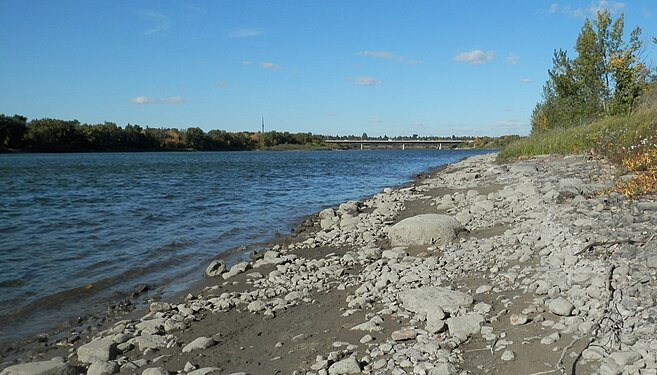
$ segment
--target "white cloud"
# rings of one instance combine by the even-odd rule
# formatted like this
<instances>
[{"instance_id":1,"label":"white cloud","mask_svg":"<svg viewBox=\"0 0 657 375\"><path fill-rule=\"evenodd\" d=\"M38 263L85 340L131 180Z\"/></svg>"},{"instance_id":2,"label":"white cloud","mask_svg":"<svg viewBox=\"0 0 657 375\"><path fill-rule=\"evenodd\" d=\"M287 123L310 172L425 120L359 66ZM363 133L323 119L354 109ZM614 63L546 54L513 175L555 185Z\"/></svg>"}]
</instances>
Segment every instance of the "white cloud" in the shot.
<instances>
[{"instance_id":1,"label":"white cloud","mask_svg":"<svg viewBox=\"0 0 657 375\"><path fill-rule=\"evenodd\" d=\"M329 112L325 113L325 116L330 117L334 117L338 116L338 113L336 112Z\"/></svg>"},{"instance_id":2,"label":"white cloud","mask_svg":"<svg viewBox=\"0 0 657 375\"><path fill-rule=\"evenodd\" d=\"M620 13L625 7L625 3L616 1L598 0L596 4L593 1L589 7L582 7L574 8L570 6L556 3L551 4L543 13L548 14L555 14L559 13L578 18L593 17L598 13L605 10L614 15Z\"/></svg>"},{"instance_id":3,"label":"white cloud","mask_svg":"<svg viewBox=\"0 0 657 375\"><path fill-rule=\"evenodd\" d=\"M179 96L174 96L170 97L161 99L162 104L163 103L170 104L178 104L186 102L186 101L183 97Z\"/></svg>"},{"instance_id":4,"label":"white cloud","mask_svg":"<svg viewBox=\"0 0 657 375\"><path fill-rule=\"evenodd\" d=\"M131 99L130 100L132 103L140 105L155 104L178 104L186 102L186 99L181 96L174 96L163 98L154 98L146 96L138 96Z\"/></svg>"},{"instance_id":5,"label":"white cloud","mask_svg":"<svg viewBox=\"0 0 657 375\"><path fill-rule=\"evenodd\" d=\"M529 84L533 82L533 80L529 78L526 78L521 81L521 82L525 84Z\"/></svg>"},{"instance_id":6,"label":"white cloud","mask_svg":"<svg viewBox=\"0 0 657 375\"><path fill-rule=\"evenodd\" d=\"M506 57L505 60L507 64L515 65L516 64L519 62L519 57L518 55L513 53L509 53Z\"/></svg>"},{"instance_id":7,"label":"white cloud","mask_svg":"<svg viewBox=\"0 0 657 375\"><path fill-rule=\"evenodd\" d=\"M144 35L150 35L159 34L164 32L168 30L171 26L171 22L168 16L160 12L147 10L141 12L141 15L155 23L155 26L145 31L144 30Z\"/></svg>"},{"instance_id":8,"label":"white cloud","mask_svg":"<svg viewBox=\"0 0 657 375\"><path fill-rule=\"evenodd\" d=\"M130 102L137 104L152 104L156 102L156 100L152 98L145 96L138 96L129 100L132 101Z\"/></svg>"},{"instance_id":9,"label":"white cloud","mask_svg":"<svg viewBox=\"0 0 657 375\"><path fill-rule=\"evenodd\" d=\"M488 63L492 61L495 57L495 52L493 51L484 52L480 50L474 50L469 52L462 52L455 56L453 60L461 63L465 63L473 65L478 65Z\"/></svg>"},{"instance_id":10,"label":"white cloud","mask_svg":"<svg viewBox=\"0 0 657 375\"><path fill-rule=\"evenodd\" d=\"M379 80L369 76L361 76L357 77L351 78L355 85L362 86L373 86L378 85L383 83Z\"/></svg>"},{"instance_id":11,"label":"white cloud","mask_svg":"<svg viewBox=\"0 0 657 375\"><path fill-rule=\"evenodd\" d=\"M274 71L278 71L282 69L282 67L281 66L271 62L262 62L258 65L263 69L265 69Z\"/></svg>"},{"instance_id":12,"label":"white cloud","mask_svg":"<svg viewBox=\"0 0 657 375\"><path fill-rule=\"evenodd\" d=\"M244 29L240 29L234 30L228 33L228 36L232 38L245 38L256 37L264 34L265 33L261 31L256 29L242 28Z\"/></svg>"},{"instance_id":13,"label":"white cloud","mask_svg":"<svg viewBox=\"0 0 657 375\"><path fill-rule=\"evenodd\" d=\"M247 66L257 65L259 67L263 69L275 71L279 71L283 68L279 65L272 62L264 62L256 63L252 61L248 60L242 61L242 65Z\"/></svg>"},{"instance_id":14,"label":"white cloud","mask_svg":"<svg viewBox=\"0 0 657 375\"><path fill-rule=\"evenodd\" d=\"M400 62L413 65L420 64L423 62L421 60L417 60L409 59L405 57L399 56L387 51L371 51L365 50L367 51L361 51L357 53L358 56L382 59Z\"/></svg>"}]
</instances>

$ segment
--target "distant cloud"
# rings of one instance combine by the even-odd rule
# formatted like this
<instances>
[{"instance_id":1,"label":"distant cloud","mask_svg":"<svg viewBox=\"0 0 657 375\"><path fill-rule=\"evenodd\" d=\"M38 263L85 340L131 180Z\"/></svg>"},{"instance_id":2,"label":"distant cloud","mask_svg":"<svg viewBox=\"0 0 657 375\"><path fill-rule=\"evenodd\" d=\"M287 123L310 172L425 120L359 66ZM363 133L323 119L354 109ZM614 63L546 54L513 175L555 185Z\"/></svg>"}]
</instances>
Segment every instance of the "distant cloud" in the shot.
<instances>
[{"instance_id":1,"label":"distant cloud","mask_svg":"<svg viewBox=\"0 0 657 375\"><path fill-rule=\"evenodd\" d=\"M526 78L521 81L521 82L525 84L529 84L533 82L533 80L529 78Z\"/></svg>"},{"instance_id":2,"label":"distant cloud","mask_svg":"<svg viewBox=\"0 0 657 375\"><path fill-rule=\"evenodd\" d=\"M261 31L256 29L243 28L241 29L234 30L228 33L228 36L232 38L247 38L256 37L264 34L265 33Z\"/></svg>"},{"instance_id":3,"label":"distant cloud","mask_svg":"<svg viewBox=\"0 0 657 375\"><path fill-rule=\"evenodd\" d=\"M144 35L153 35L162 33L168 30L171 26L171 21L168 16L160 12L156 11L145 10L141 12L142 17L149 19L151 22L155 23L155 26L145 31L144 30Z\"/></svg>"},{"instance_id":4,"label":"distant cloud","mask_svg":"<svg viewBox=\"0 0 657 375\"><path fill-rule=\"evenodd\" d=\"M281 66L271 62L262 62L258 65L263 69L265 69L274 71L278 71L282 69L282 67Z\"/></svg>"},{"instance_id":5,"label":"distant cloud","mask_svg":"<svg viewBox=\"0 0 657 375\"><path fill-rule=\"evenodd\" d=\"M519 61L519 57L518 55L513 53L509 53L506 57L505 59L506 63L512 65L516 65Z\"/></svg>"},{"instance_id":6,"label":"distant cloud","mask_svg":"<svg viewBox=\"0 0 657 375\"><path fill-rule=\"evenodd\" d=\"M548 8L541 13L550 15L553 14L564 14L573 17L579 18L592 17L602 11L606 10L613 15L620 13L625 7L625 3L615 1L599 0L597 3L593 3L588 7L582 7L574 8L570 6L556 3L551 4Z\"/></svg>"},{"instance_id":7,"label":"distant cloud","mask_svg":"<svg viewBox=\"0 0 657 375\"><path fill-rule=\"evenodd\" d=\"M281 70L283 68L279 65L271 62L259 62L261 63L257 63L258 68L259 67L266 70L277 71ZM242 61L242 65L248 66L255 65L256 65L257 64L255 62L248 60L244 60L246 61Z\"/></svg>"},{"instance_id":8,"label":"distant cloud","mask_svg":"<svg viewBox=\"0 0 657 375\"><path fill-rule=\"evenodd\" d=\"M325 113L325 116L330 117L334 117L338 116L338 113L334 112L329 112Z\"/></svg>"},{"instance_id":9,"label":"distant cloud","mask_svg":"<svg viewBox=\"0 0 657 375\"><path fill-rule=\"evenodd\" d=\"M383 119L379 118L372 118L367 121L370 123L378 124L383 123Z\"/></svg>"},{"instance_id":10,"label":"distant cloud","mask_svg":"<svg viewBox=\"0 0 657 375\"><path fill-rule=\"evenodd\" d=\"M187 101L181 96L175 96L164 98L154 98L146 96L138 96L131 99L130 100L132 103L140 105L157 104L179 104Z\"/></svg>"},{"instance_id":11,"label":"distant cloud","mask_svg":"<svg viewBox=\"0 0 657 375\"><path fill-rule=\"evenodd\" d=\"M379 80L369 76L358 76L360 77L355 77L351 79L353 83L359 86L373 86L378 85L383 83L383 82Z\"/></svg>"},{"instance_id":12,"label":"distant cloud","mask_svg":"<svg viewBox=\"0 0 657 375\"><path fill-rule=\"evenodd\" d=\"M417 60L409 59L405 57L399 56L387 51L369 51L361 51L356 54L359 56L373 58L388 60L400 62L413 65L421 64L422 62L421 60Z\"/></svg>"},{"instance_id":13,"label":"distant cloud","mask_svg":"<svg viewBox=\"0 0 657 375\"><path fill-rule=\"evenodd\" d=\"M480 50L474 50L469 52L462 52L454 57L454 61L473 65L478 65L488 63L492 61L495 57L495 52L493 51L484 52Z\"/></svg>"},{"instance_id":14,"label":"distant cloud","mask_svg":"<svg viewBox=\"0 0 657 375\"><path fill-rule=\"evenodd\" d=\"M156 102L156 100L152 98L144 96L140 96L133 98L130 100L132 103L139 104L152 104Z\"/></svg>"}]
</instances>

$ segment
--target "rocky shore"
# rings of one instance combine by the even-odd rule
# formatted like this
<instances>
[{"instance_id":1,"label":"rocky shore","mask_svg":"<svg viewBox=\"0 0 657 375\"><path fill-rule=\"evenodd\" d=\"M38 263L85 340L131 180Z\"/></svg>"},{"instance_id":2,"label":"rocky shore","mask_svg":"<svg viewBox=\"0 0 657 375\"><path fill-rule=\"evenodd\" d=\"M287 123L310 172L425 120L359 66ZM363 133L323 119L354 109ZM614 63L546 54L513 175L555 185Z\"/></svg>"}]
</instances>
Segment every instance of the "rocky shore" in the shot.
<instances>
[{"instance_id":1,"label":"rocky shore","mask_svg":"<svg viewBox=\"0 0 657 375\"><path fill-rule=\"evenodd\" d=\"M508 164L496 164L494 154L472 157L425 176L405 188L389 189L362 202L348 202L318 214L307 229L284 246L276 245L251 262L238 263L227 269L220 260L207 267L208 286L176 302L154 302L143 315L115 322L88 337L56 343L51 350L24 359L23 363L3 363L1 374L222 374L552 374L657 374L657 202L647 199L632 202L617 193L606 193L615 171L603 162L582 156L549 156Z\"/></svg>"}]
</instances>

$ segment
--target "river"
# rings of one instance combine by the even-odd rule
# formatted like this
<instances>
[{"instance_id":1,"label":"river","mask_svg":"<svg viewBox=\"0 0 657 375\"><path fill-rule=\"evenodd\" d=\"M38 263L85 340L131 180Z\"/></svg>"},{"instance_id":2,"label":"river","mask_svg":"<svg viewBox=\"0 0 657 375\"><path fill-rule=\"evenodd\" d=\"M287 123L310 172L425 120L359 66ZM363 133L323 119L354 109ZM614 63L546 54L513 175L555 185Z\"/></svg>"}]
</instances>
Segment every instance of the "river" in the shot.
<instances>
[{"instance_id":1,"label":"river","mask_svg":"<svg viewBox=\"0 0 657 375\"><path fill-rule=\"evenodd\" d=\"M202 276L202 269L210 259L228 252L244 254L279 236L288 234L295 223L305 216L347 200L359 200L388 188L407 183L417 173L486 151L446 150L381 150L374 151L226 152L31 154L0 154L0 343L12 341L54 328L66 319L104 310L113 292L131 291L136 284L146 284L169 295L183 290Z\"/></svg>"}]
</instances>

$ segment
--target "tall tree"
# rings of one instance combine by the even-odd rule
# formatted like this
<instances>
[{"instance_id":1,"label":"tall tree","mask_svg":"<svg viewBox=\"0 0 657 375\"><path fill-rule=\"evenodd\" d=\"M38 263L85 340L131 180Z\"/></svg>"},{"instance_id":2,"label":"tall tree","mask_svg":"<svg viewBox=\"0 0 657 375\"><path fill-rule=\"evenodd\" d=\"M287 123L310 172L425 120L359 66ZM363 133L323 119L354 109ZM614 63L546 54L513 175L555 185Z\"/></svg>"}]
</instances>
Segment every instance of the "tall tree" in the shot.
<instances>
[{"instance_id":1,"label":"tall tree","mask_svg":"<svg viewBox=\"0 0 657 375\"><path fill-rule=\"evenodd\" d=\"M624 17L622 13L613 23L609 11L604 10L597 13L593 21L586 19L575 44L576 57L572 59L568 58L567 53L562 50L555 51L553 59L553 68L548 71L549 78L544 87L542 102L538 103L532 114L532 133L540 133L554 128L575 126L587 123L600 116L627 113L632 111L638 98L648 87L648 69L641 62L639 56L642 46L640 39L641 30L637 27L631 33L627 42L623 41L624 27Z\"/></svg>"}]
</instances>

